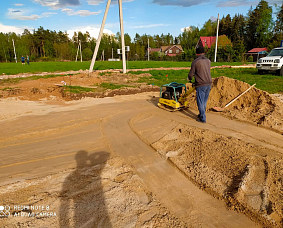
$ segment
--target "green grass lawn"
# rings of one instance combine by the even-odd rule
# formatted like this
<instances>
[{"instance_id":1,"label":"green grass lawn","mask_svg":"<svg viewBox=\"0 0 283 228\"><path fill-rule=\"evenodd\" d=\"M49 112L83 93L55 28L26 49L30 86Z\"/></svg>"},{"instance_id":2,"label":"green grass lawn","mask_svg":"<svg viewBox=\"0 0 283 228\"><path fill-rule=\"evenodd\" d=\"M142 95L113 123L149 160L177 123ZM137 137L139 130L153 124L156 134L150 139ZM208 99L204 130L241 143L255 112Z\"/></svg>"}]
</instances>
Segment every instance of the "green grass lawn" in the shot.
<instances>
[{"instance_id":1,"label":"green grass lawn","mask_svg":"<svg viewBox=\"0 0 283 228\"><path fill-rule=\"evenodd\" d=\"M283 77L272 74L268 74L260 75L257 73L257 69L253 68L217 68L215 69L211 69L211 73L213 78L224 76L246 82L251 85L256 83L256 88L266 91L270 93L283 93ZM149 84L153 84L159 86L170 83L170 82L187 83L187 77L189 70L173 70L163 71L153 70L148 72L153 76L146 78L147 77L140 78L140 82L145 82ZM144 72L130 72L135 74L146 73Z\"/></svg>"},{"instance_id":2,"label":"green grass lawn","mask_svg":"<svg viewBox=\"0 0 283 228\"><path fill-rule=\"evenodd\" d=\"M247 83L251 85L255 83L256 83L256 88L266 91L270 93L283 93L283 78L282 76L278 76L275 74L270 74L272 73L261 75L258 74L257 69L253 68L235 68L237 69L230 68L226 69L222 68L224 69L211 69L212 77L217 77L224 76L242 81Z\"/></svg>"},{"instance_id":3,"label":"green grass lawn","mask_svg":"<svg viewBox=\"0 0 283 228\"><path fill-rule=\"evenodd\" d=\"M22 65L21 62L17 63L0 63L0 75L4 74L9 75L17 74L22 73L29 73L52 72L60 72L72 70L76 71L81 69L84 70L89 69L90 65L90 61L86 61L82 62L30 62L30 65ZM127 64L127 69L141 69L150 68L171 67L190 67L192 62L187 62L153 61L128 61ZM94 66L94 70L117 69L121 69L123 68L121 60L120 62L97 61ZM240 65L243 63L212 63L213 66L226 65Z\"/></svg>"},{"instance_id":4,"label":"green grass lawn","mask_svg":"<svg viewBox=\"0 0 283 228\"><path fill-rule=\"evenodd\" d=\"M212 78L224 76L246 82L251 85L256 83L256 88L272 93L283 93L283 78L274 74L269 74L259 75L256 68L217 68L215 69L211 69ZM0 63L0 72L8 72L12 74L28 72L52 72L85 69L89 69L90 62L40 62L36 63L32 63L29 65L24 65L12 63ZM172 82L186 83L189 70L152 70L147 72L151 74L151 77L140 77L139 82L156 85L159 86ZM129 62L129 69L142 69L147 68L170 67L186 67L192 64L188 62L171 62L138 61L134 62ZM115 69L122 69L122 62L106 62L96 62L94 69L111 69L111 67ZM39 75L27 78L21 78L2 80L3 85L7 82L7 88L10 83L16 83L22 80L35 80L39 78ZM103 87L112 89L121 87L122 86L109 84L103 86ZM212 63L212 65L228 65L231 63ZM44 76L43 78L53 77L57 77L56 73L53 75ZM137 74L147 73L145 72L130 72L128 73ZM234 65L239 65L242 63L234 63ZM72 88L72 90L77 90L77 88Z\"/></svg>"},{"instance_id":5,"label":"green grass lawn","mask_svg":"<svg viewBox=\"0 0 283 228\"><path fill-rule=\"evenodd\" d=\"M121 85L110 83L101 83L101 84L96 86L98 86L98 90L97 88L90 88L78 86L64 86L64 90L67 92L76 93L93 92L100 92L104 91L108 89L114 90L115 89L119 89L125 87L134 87L132 86L125 85Z\"/></svg>"}]
</instances>

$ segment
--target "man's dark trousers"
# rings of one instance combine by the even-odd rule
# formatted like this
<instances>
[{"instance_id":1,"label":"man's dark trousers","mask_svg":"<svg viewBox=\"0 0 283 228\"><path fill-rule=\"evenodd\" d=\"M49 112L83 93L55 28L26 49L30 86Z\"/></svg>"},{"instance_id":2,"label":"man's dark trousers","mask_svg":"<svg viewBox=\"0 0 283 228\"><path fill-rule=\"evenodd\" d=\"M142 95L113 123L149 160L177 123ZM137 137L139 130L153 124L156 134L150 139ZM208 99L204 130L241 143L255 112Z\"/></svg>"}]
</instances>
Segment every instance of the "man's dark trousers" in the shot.
<instances>
[{"instance_id":1,"label":"man's dark trousers","mask_svg":"<svg viewBox=\"0 0 283 228\"><path fill-rule=\"evenodd\" d=\"M205 112L206 110L207 102L211 88L211 85L206 85L208 86L203 86L196 88L197 103L199 111L199 118L201 122L206 122L206 116Z\"/></svg>"}]
</instances>

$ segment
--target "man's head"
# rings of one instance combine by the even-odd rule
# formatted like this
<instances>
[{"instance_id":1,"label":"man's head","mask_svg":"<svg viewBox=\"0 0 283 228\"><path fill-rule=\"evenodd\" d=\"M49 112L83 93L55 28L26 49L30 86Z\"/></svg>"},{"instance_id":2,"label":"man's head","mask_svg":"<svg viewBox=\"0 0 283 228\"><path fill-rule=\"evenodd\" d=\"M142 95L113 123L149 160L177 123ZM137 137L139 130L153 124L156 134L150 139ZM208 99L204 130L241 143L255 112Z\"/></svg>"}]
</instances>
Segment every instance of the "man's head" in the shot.
<instances>
[{"instance_id":1,"label":"man's head","mask_svg":"<svg viewBox=\"0 0 283 228\"><path fill-rule=\"evenodd\" d=\"M200 46L196 48L196 52L197 56L205 53L205 51L203 47L201 46Z\"/></svg>"}]
</instances>

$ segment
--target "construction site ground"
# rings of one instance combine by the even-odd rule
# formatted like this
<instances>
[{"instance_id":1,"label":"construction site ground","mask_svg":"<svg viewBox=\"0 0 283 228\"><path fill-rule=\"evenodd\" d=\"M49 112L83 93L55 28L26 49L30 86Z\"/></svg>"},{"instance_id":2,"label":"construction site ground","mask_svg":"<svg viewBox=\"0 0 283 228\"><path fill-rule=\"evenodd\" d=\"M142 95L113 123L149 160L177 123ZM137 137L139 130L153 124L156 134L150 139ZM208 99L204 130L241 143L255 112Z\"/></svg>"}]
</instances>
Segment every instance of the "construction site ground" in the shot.
<instances>
[{"instance_id":1,"label":"construction site ground","mask_svg":"<svg viewBox=\"0 0 283 228\"><path fill-rule=\"evenodd\" d=\"M281 94L273 95L255 88L251 90L221 113L211 111L214 106L222 107L250 86L246 83L224 77L214 79L208 105L207 124L196 122L198 112L194 93L189 98L190 104L188 109L177 112L168 112L157 107L159 93L157 88L141 84L136 88L130 88L72 97L62 94L58 85L63 80L54 78L25 81L15 85L9 85L9 91L3 89L0 104L1 137L0 142L0 227L248 227L283 227L283 106ZM82 74L72 78L74 85L88 86L106 81L135 84L139 76L129 75L123 79L119 73L111 74L112 79L98 73L90 77Z\"/></svg>"}]
</instances>

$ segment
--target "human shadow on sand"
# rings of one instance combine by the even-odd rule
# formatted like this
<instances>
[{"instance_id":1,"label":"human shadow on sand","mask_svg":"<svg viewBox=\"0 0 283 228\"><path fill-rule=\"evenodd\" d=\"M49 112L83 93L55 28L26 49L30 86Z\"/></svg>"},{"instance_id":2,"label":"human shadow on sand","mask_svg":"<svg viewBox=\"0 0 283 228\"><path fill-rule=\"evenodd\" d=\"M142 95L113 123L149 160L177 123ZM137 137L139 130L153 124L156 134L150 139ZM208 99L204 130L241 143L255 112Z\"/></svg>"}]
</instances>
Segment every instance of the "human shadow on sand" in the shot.
<instances>
[{"instance_id":1,"label":"human shadow on sand","mask_svg":"<svg viewBox=\"0 0 283 228\"><path fill-rule=\"evenodd\" d=\"M103 151L89 154L88 152L82 150L77 153L76 156L77 167L64 181L60 195L61 201L59 216L61 228L79 228L108 227L112 227L109 219L104 197L101 181L101 173L110 155L109 153Z\"/></svg>"},{"instance_id":2,"label":"human shadow on sand","mask_svg":"<svg viewBox=\"0 0 283 228\"><path fill-rule=\"evenodd\" d=\"M198 119L198 115L193 112L188 108L181 110L180 112L189 117L192 119L198 120L196 119Z\"/></svg>"}]
</instances>

